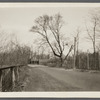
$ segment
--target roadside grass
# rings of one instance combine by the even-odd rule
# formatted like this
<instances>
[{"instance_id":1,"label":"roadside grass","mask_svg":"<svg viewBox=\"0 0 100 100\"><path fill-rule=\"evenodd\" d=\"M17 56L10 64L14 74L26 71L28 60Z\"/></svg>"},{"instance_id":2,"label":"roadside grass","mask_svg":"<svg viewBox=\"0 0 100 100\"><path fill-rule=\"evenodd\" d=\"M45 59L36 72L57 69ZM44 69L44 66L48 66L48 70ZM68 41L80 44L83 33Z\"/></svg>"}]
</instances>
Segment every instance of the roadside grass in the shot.
<instances>
[{"instance_id":1,"label":"roadside grass","mask_svg":"<svg viewBox=\"0 0 100 100\"><path fill-rule=\"evenodd\" d=\"M27 80L27 79L29 75L29 67L27 66L22 66L24 67L20 67L19 70L19 81L17 81L15 86L14 91L18 92L21 91L19 92L23 91L24 86L25 87Z\"/></svg>"}]
</instances>

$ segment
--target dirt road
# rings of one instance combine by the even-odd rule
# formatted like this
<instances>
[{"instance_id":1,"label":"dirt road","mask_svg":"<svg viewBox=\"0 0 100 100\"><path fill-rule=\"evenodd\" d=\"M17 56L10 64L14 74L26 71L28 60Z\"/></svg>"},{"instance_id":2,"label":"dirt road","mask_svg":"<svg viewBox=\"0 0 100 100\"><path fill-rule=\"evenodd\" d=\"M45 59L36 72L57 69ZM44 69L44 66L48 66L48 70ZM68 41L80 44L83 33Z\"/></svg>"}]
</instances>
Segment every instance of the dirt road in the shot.
<instances>
[{"instance_id":1,"label":"dirt road","mask_svg":"<svg viewBox=\"0 0 100 100\"><path fill-rule=\"evenodd\" d=\"M24 90L25 91L99 91L100 89L100 73L96 73L82 72L75 71L71 70L67 70L58 68L53 68L40 65L29 65L30 67L30 74L27 85L26 86Z\"/></svg>"}]
</instances>

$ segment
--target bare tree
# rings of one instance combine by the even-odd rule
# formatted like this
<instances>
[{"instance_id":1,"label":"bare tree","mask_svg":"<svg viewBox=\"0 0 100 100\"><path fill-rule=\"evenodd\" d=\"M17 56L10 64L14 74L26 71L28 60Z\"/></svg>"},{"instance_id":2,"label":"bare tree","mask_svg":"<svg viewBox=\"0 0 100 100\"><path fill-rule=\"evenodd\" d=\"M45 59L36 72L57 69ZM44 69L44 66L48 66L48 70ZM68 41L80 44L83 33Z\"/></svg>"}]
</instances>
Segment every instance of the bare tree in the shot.
<instances>
[{"instance_id":1,"label":"bare tree","mask_svg":"<svg viewBox=\"0 0 100 100\"><path fill-rule=\"evenodd\" d=\"M100 15L96 12L94 12L90 14L90 25L86 25L85 23L87 33L89 37L89 39L92 41L93 49L94 54L93 52L94 56L94 68L96 68L96 42L98 41L95 41L99 38L97 37L100 36L99 34L100 30L99 31L100 23Z\"/></svg>"},{"instance_id":2,"label":"bare tree","mask_svg":"<svg viewBox=\"0 0 100 100\"><path fill-rule=\"evenodd\" d=\"M74 60L73 63L74 61L73 67L76 68L76 62L77 62L78 68L79 66L79 36L81 32L81 31L80 27L77 27L77 28L73 35L74 37L74 58L73 56ZM76 60L77 60L77 61L76 61Z\"/></svg>"},{"instance_id":3,"label":"bare tree","mask_svg":"<svg viewBox=\"0 0 100 100\"><path fill-rule=\"evenodd\" d=\"M53 53L56 57L60 58L61 63L61 67L64 61L67 57L72 49L72 44L70 47L68 54L66 55L64 59L63 58L64 54L63 53L65 49L65 46L69 44L66 44L66 40L63 38L63 34L61 33L61 29L63 25L64 21L63 23L62 16L59 14L57 14L53 16L49 16L47 15L41 16L35 20L35 24L32 28L31 30L32 32L40 34L42 37L42 41L43 41L48 44L51 49Z\"/></svg>"}]
</instances>

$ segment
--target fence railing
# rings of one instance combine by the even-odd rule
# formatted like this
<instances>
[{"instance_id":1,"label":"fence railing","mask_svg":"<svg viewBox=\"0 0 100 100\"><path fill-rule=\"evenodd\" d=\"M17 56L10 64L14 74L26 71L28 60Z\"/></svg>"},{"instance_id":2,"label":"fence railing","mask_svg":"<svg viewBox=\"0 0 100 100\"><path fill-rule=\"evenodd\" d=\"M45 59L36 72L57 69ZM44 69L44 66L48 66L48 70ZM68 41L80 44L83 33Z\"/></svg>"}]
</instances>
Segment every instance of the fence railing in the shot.
<instances>
[{"instance_id":1,"label":"fence railing","mask_svg":"<svg viewBox=\"0 0 100 100\"><path fill-rule=\"evenodd\" d=\"M11 66L4 66L1 68L0 69L0 90L2 93L3 89L3 83L2 85L3 81L2 83L3 79L3 71L7 69L9 69L9 70L11 74L11 89L12 91L15 86L15 81L19 81L19 70L18 72L19 67L23 66L25 65L13 65ZM13 69L17 68L16 69L16 70ZM15 75L15 73L16 73L16 74Z\"/></svg>"}]
</instances>

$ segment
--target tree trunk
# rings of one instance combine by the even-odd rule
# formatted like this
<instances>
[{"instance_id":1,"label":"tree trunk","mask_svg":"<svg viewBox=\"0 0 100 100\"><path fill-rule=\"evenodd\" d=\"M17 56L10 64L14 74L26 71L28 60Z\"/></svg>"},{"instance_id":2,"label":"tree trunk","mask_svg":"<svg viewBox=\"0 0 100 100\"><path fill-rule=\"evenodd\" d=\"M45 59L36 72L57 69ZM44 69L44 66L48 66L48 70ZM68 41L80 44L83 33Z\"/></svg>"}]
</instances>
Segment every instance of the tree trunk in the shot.
<instances>
[{"instance_id":1,"label":"tree trunk","mask_svg":"<svg viewBox=\"0 0 100 100\"><path fill-rule=\"evenodd\" d=\"M89 70L90 69L89 64L89 50L87 50L87 69Z\"/></svg>"},{"instance_id":2,"label":"tree trunk","mask_svg":"<svg viewBox=\"0 0 100 100\"><path fill-rule=\"evenodd\" d=\"M64 66L63 65L63 59L64 58L60 57L60 67Z\"/></svg>"},{"instance_id":3,"label":"tree trunk","mask_svg":"<svg viewBox=\"0 0 100 100\"><path fill-rule=\"evenodd\" d=\"M94 67L96 70L96 53L95 46L96 38L95 40L96 28L96 21L95 23L94 30L94 34L93 38L94 38L93 44L94 52Z\"/></svg>"},{"instance_id":4,"label":"tree trunk","mask_svg":"<svg viewBox=\"0 0 100 100\"><path fill-rule=\"evenodd\" d=\"M73 68L75 69L76 68L75 64L76 60L76 36L74 39L74 63Z\"/></svg>"},{"instance_id":5,"label":"tree trunk","mask_svg":"<svg viewBox=\"0 0 100 100\"><path fill-rule=\"evenodd\" d=\"M93 44L94 51L93 55L94 59L93 63L94 61L94 66L93 64L95 70L96 68L96 57L95 46L95 41Z\"/></svg>"},{"instance_id":6,"label":"tree trunk","mask_svg":"<svg viewBox=\"0 0 100 100\"><path fill-rule=\"evenodd\" d=\"M98 68L100 71L100 55L98 50L98 59L99 65L98 63Z\"/></svg>"},{"instance_id":7,"label":"tree trunk","mask_svg":"<svg viewBox=\"0 0 100 100\"><path fill-rule=\"evenodd\" d=\"M79 70L81 67L81 63L80 54L79 57Z\"/></svg>"}]
</instances>

